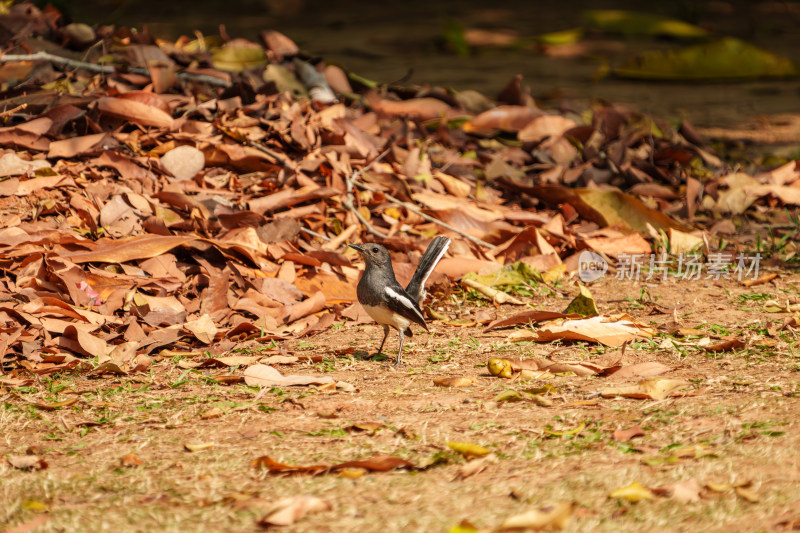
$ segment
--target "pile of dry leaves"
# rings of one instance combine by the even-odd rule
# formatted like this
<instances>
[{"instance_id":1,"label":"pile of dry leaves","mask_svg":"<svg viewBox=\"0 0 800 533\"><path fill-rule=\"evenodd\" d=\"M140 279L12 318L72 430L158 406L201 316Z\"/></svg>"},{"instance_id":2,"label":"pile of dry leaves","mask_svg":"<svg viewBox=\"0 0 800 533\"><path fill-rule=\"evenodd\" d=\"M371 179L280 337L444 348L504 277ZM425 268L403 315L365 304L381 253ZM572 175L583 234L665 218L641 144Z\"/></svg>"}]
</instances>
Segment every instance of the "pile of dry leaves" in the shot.
<instances>
[{"instance_id":1,"label":"pile of dry leaves","mask_svg":"<svg viewBox=\"0 0 800 533\"><path fill-rule=\"evenodd\" d=\"M729 173L687 123L678 132L660 128L653 120L607 104L583 112L539 110L516 77L494 102L470 90L457 93L434 88L382 87L306 56L286 36L264 31L261 44L222 36L164 42L131 29L70 24L56 11L19 3L0 16L2 127L0 131L0 348L2 372L20 376L21 367L40 375L81 366L87 370L125 372L147 369L151 354L213 345L217 354L241 343L302 336L323 330L342 317L362 319L353 302L359 269L344 244L376 239L395 251L400 281L410 277L414 257L436 233L455 239L439 270L453 282L469 272L486 273L521 260L541 272L574 272L577 252L588 248L613 259L624 253L651 253L652 242L665 235L673 244L689 238L692 221L718 221L713 233L736 233L728 215L800 202L800 170L795 161L764 174Z\"/></svg>"}]
</instances>

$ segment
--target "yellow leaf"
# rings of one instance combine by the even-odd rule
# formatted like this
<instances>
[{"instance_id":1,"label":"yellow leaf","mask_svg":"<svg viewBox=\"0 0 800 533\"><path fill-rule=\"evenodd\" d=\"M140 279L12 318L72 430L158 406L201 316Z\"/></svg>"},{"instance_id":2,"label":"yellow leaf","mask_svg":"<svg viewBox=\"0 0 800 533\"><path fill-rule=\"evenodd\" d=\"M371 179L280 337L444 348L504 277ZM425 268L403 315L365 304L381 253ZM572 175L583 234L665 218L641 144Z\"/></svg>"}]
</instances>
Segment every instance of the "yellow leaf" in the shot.
<instances>
[{"instance_id":1,"label":"yellow leaf","mask_svg":"<svg viewBox=\"0 0 800 533\"><path fill-rule=\"evenodd\" d=\"M362 476L366 473L366 470L361 468L344 468L338 472L339 477L343 477L349 479L356 479Z\"/></svg>"},{"instance_id":2,"label":"yellow leaf","mask_svg":"<svg viewBox=\"0 0 800 533\"><path fill-rule=\"evenodd\" d=\"M554 431L546 430L544 432L554 436L559 436L572 435L579 434L586 426L586 422L582 422L579 426L571 430L563 431Z\"/></svg>"},{"instance_id":3,"label":"yellow leaf","mask_svg":"<svg viewBox=\"0 0 800 533\"><path fill-rule=\"evenodd\" d=\"M213 447L216 445L213 443L187 443L183 445L187 451L194 452L205 450Z\"/></svg>"},{"instance_id":4,"label":"yellow leaf","mask_svg":"<svg viewBox=\"0 0 800 533\"><path fill-rule=\"evenodd\" d=\"M489 450L479 445L465 442L447 442L446 445L453 450L467 458L474 457L480 457L491 453Z\"/></svg>"},{"instance_id":5,"label":"yellow leaf","mask_svg":"<svg viewBox=\"0 0 800 533\"><path fill-rule=\"evenodd\" d=\"M469 521L463 520L462 522L452 528L448 533L479 533L476 527L472 525Z\"/></svg>"},{"instance_id":6,"label":"yellow leaf","mask_svg":"<svg viewBox=\"0 0 800 533\"><path fill-rule=\"evenodd\" d=\"M583 285L579 283L579 295L574 298L563 313L567 314L576 313L586 317L598 315L599 313L598 309L589 289Z\"/></svg>"},{"instance_id":7,"label":"yellow leaf","mask_svg":"<svg viewBox=\"0 0 800 533\"><path fill-rule=\"evenodd\" d=\"M624 499L632 502L636 502L647 499L653 499L654 495L650 490L643 486L637 481L635 481L628 486L617 489L609 494L609 497L619 499Z\"/></svg>"},{"instance_id":8,"label":"yellow leaf","mask_svg":"<svg viewBox=\"0 0 800 533\"><path fill-rule=\"evenodd\" d=\"M50 508L48 504L41 501L35 500L25 500L22 502L22 506L24 509L36 512L47 512Z\"/></svg>"}]
</instances>

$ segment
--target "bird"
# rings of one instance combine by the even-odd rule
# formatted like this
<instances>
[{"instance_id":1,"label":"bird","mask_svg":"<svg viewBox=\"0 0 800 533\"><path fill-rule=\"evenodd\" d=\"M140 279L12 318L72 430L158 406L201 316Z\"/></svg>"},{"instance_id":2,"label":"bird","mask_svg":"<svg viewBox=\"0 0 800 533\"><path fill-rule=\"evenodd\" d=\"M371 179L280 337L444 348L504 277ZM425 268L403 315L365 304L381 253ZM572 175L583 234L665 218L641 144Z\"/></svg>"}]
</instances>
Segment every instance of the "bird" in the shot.
<instances>
[{"instance_id":1,"label":"bird","mask_svg":"<svg viewBox=\"0 0 800 533\"><path fill-rule=\"evenodd\" d=\"M349 244L348 246L358 251L365 263L365 270L357 286L357 298L371 318L384 327L384 335L378 353L381 353L391 328L399 332L399 349L395 367L402 366L402 349L406 335L412 337L411 324L416 324L428 331L420 306L425 296L425 284L438 263L447 251L451 241L448 237L438 236L432 240L422 257L412 278L405 289L396 280L389 252L384 246L376 243L368 243L361 245Z\"/></svg>"}]
</instances>

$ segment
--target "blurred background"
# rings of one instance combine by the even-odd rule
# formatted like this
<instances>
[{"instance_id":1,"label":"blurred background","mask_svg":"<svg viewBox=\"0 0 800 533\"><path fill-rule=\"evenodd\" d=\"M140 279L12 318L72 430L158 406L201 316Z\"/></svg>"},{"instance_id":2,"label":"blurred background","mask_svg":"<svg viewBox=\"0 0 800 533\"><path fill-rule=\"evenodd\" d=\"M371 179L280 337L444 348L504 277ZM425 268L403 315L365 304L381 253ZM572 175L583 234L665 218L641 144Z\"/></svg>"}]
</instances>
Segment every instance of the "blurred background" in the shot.
<instances>
[{"instance_id":1,"label":"blurred background","mask_svg":"<svg viewBox=\"0 0 800 533\"><path fill-rule=\"evenodd\" d=\"M440 86L459 90L474 89L493 97L518 73L535 98L546 105L581 104L596 98L626 104L638 110L673 120L687 119L700 126L731 126L765 115L800 112L800 82L797 77L699 80L666 79L655 81L614 75L614 69L630 64L634 57L646 50L671 50L696 44L697 37L648 30L640 23L626 29L599 28L591 20L591 10L604 9L636 10L683 21L707 31L711 37L734 37L800 64L800 2L760 1L670 1L647 3L632 1L537 1L415 0L380 2L333 0L62 0L52 2L75 21L146 28L156 37L173 40L181 35L216 34L222 24L230 37L244 37L258 42L258 31L275 28L292 39L305 51L376 82Z\"/></svg>"}]
</instances>

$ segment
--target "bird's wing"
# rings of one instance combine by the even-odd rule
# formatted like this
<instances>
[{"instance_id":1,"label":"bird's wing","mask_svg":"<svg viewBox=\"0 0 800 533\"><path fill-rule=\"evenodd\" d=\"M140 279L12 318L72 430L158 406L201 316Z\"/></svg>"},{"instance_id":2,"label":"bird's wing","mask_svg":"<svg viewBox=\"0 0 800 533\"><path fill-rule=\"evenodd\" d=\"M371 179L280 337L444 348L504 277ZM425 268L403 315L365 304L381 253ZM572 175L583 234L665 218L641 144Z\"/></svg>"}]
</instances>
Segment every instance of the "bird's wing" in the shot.
<instances>
[{"instance_id":1,"label":"bird's wing","mask_svg":"<svg viewBox=\"0 0 800 533\"><path fill-rule=\"evenodd\" d=\"M427 331L427 327L425 323L424 317L418 305L400 285L387 285L384 289L384 300L390 310L419 325Z\"/></svg>"},{"instance_id":2,"label":"bird's wing","mask_svg":"<svg viewBox=\"0 0 800 533\"><path fill-rule=\"evenodd\" d=\"M437 236L430 244L423 255L417 268L411 280L406 288L406 292L419 306L425 294L424 287L426 282L432 272L447 250L451 242L449 238L441 236Z\"/></svg>"}]
</instances>

